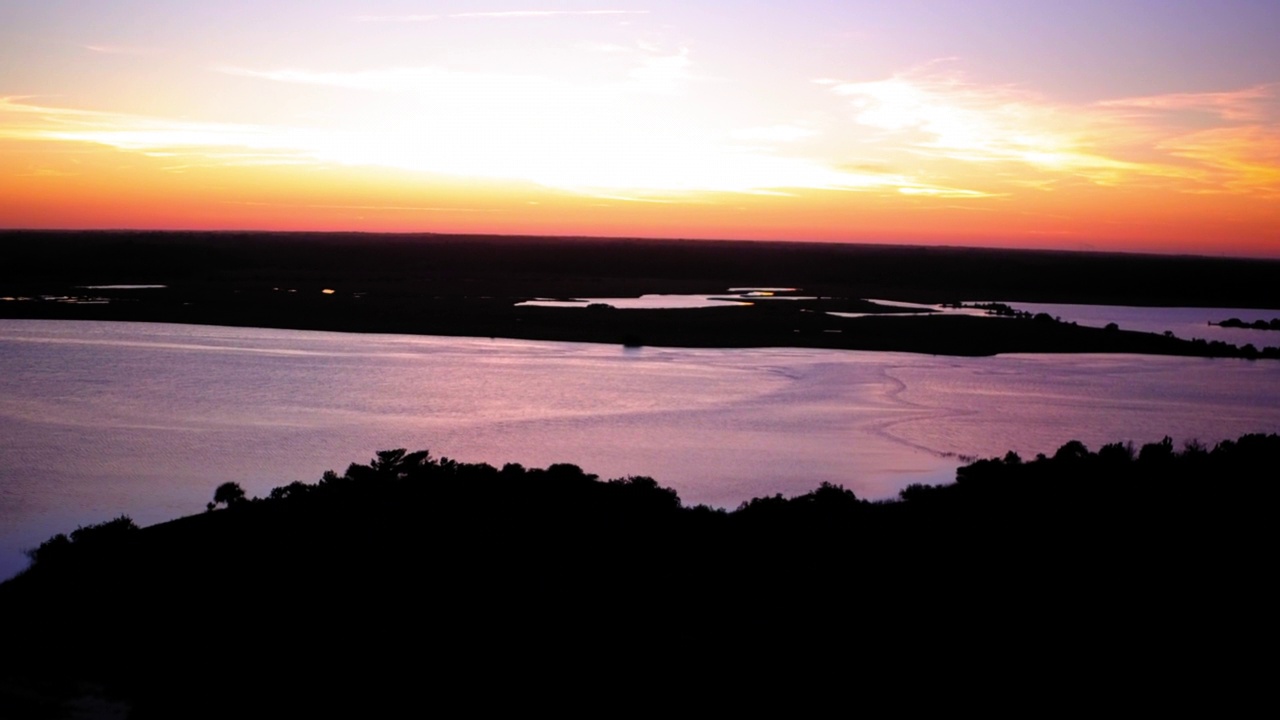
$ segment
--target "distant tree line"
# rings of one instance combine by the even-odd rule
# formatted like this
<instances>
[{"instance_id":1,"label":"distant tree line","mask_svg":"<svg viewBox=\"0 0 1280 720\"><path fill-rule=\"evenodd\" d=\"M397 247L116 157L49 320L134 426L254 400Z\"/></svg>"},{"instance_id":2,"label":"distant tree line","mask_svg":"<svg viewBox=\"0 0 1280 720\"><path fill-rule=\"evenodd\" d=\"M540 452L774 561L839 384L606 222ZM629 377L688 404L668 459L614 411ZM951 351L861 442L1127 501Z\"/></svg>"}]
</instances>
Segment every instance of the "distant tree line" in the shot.
<instances>
[{"instance_id":1,"label":"distant tree line","mask_svg":"<svg viewBox=\"0 0 1280 720\"><path fill-rule=\"evenodd\" d=\"M1233 317L1226 320L1211 324L1223 327L1248 329L1263 330L1280 330L1280 318L1274 318L1269 321L1261 319L1250 322L1243 321L1238 318Z\"/></svg>"}]
</instances>

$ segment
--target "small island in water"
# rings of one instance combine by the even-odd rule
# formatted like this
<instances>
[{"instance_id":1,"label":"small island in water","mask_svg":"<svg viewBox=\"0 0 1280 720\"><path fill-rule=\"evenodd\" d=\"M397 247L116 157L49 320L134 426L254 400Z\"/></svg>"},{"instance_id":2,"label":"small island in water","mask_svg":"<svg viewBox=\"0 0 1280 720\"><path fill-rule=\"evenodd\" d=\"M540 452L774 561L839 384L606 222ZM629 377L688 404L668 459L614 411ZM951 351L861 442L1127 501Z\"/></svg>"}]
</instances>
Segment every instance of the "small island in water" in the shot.
<instances>
[{"instance_id":1,"label":"small island in water","mask_svg":"<svg viewBox=\"0 0 1280 720\"><path fill-rule=\"evenodd\" d=\"M683 504L677 494L648 477L599 478L570 463L540 469L461 463L422 451L390 450L311 484L294 482L252 499L233 481L216 487L204 512L142 529L125 516L55 536L31 551L32 566L0 587L0 604L9 620L0 677L0 707L8 717L53 717L87 705L139 717L262 717L330 712L399 714L431 702L463 702L497 683L505 693L494 708L565 699L565 676L624 693L650 658L675 654L667 668L707 662L786 668L780 659L850 642L865 650L929 642L1031 643L1027 657L1065 662L1058 654L1125 637L1126 658L1175 663L1189 652L1212 651L1271 612L1266 569L1274 553L1271 518L1276 492L1269 470L1280 455L1280 435L1249 435L1208 448L1195 443L1110 444L1093 451L1073 440L1049 456L991 458L963 466L951 485L907 487L896 499L871 503L827 482L799 497L756 497L732 511ZM1116 668L1122 658L1094 658L1095 668ZM1164 620L1179 616L1176 638Z\"/></svg>"}]
</instances>

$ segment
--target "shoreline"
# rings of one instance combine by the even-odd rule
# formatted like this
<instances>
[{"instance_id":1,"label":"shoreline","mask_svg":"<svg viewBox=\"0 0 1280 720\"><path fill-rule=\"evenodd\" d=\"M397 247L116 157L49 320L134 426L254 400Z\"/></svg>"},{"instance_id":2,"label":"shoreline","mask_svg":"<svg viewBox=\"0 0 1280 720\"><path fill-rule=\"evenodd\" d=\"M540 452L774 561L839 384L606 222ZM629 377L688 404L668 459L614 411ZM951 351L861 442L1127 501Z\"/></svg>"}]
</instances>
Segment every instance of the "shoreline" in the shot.
<instances>
[{"instance_id":1,"label":"shoreline","mask_svg":"<svg viewBox=\"0 0 1280 720\"><path fill-rule=\"evenodd\" d=\"M994 297L1006 302L1280 309L1280 261L1035 251L743 241L697 241L434 235L374 235L327 233L240 233L0 231L0 317L137 321L369 333L481 337L679 347L800 347L976 356L1021 352L1094 352L1200 356L1261 357L1237 349L1124 330L1113 331L1029 318L893 317L863 297L937 305ZM530 307L516 304L538 298L622 298L650 294L723 295L732 287L796 287L795 297L756 300L754 305L674 310ZM64 302L58 298L90 299L95 304ZM829 313L855 313L863 317L838 317Z\"/></svg>"},{"instance_id":2,"label":"shoreline","mask_svg":"<svg viewBox=\"0 0 1280 720\"><path fill-rule=\"evenodd\" d=\"M1015 353L1095 353L1280 359L1280 347L1242 348L1219 341L1205 342L1130 330L1086 327L1040 315L1033 318L874 314L857 317L835 317L820 308L826 301L777 300L750 306L683 309L554 308L516 305L517 298L422 300L411 308L400 302L385 303L376 298L322 296L318 299L287 298L277 303L242 302L231 304L136 300L110 304L77 304L52 301L0 302L0 318L12 319L144 322L290 330L592 343L627 347L720 348L797 348L916 353L963 357L981 357Z\"/></svg>"}]
</instances>

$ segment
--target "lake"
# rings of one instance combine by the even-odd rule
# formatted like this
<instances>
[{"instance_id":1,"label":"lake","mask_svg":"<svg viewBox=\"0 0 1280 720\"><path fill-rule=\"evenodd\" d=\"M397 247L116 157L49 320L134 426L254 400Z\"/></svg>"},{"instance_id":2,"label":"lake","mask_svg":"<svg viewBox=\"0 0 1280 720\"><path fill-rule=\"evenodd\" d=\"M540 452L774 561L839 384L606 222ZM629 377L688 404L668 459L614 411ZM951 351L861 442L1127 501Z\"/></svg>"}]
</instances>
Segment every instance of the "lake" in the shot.
<instances>
[{"instance_id":1,"label":"lake","mask_svg":"<svg viewBox=\"0 0 1280 720\"><path fill-rule=\"evenodd\" d=\"M1250 432L1280 432L1280 363L1217 359L1100 355L1013 355L977 358L801 349L679 349L491 339L373 335L137 323L0 320L0 578L26 566L22 551L57 533L126 513L143 525L202 511L218 484L232 479L254 496L296 480L307 482L388 448L425 449L460 461L537 466L569 461L605 478L645 474L678 491L685 502L731 507L755 495L805 493L824 481L842 484L865 498L888 498L910 482L948 482L965 456L1050 453L1075 438L1094 448L1111 441L1155 442L1164 436L1210 443Z\"/></svg>"}]
</instances>

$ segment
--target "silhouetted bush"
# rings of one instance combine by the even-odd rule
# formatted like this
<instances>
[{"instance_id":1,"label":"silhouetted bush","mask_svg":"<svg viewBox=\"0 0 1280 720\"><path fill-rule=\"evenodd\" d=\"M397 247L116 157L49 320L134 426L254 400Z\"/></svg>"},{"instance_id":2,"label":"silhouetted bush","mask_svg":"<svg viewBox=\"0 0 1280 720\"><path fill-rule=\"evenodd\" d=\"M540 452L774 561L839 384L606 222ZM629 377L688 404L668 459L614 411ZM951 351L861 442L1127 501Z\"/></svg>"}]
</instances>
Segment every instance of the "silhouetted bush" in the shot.
<instances>
[{"instance_id":1,"label":"silhouetted bush","mask_svg":"<svg viewBox=\"0 0 1280 720\"><path fill-rule=\"evenodd\" d=\"M132 538L139 530L138 526L128 516L122 515L112 520L81 527L71 533L70 538L72 543L78 545L98 544L102 545L120 542Z\"/></svg>"}]
</instances>

